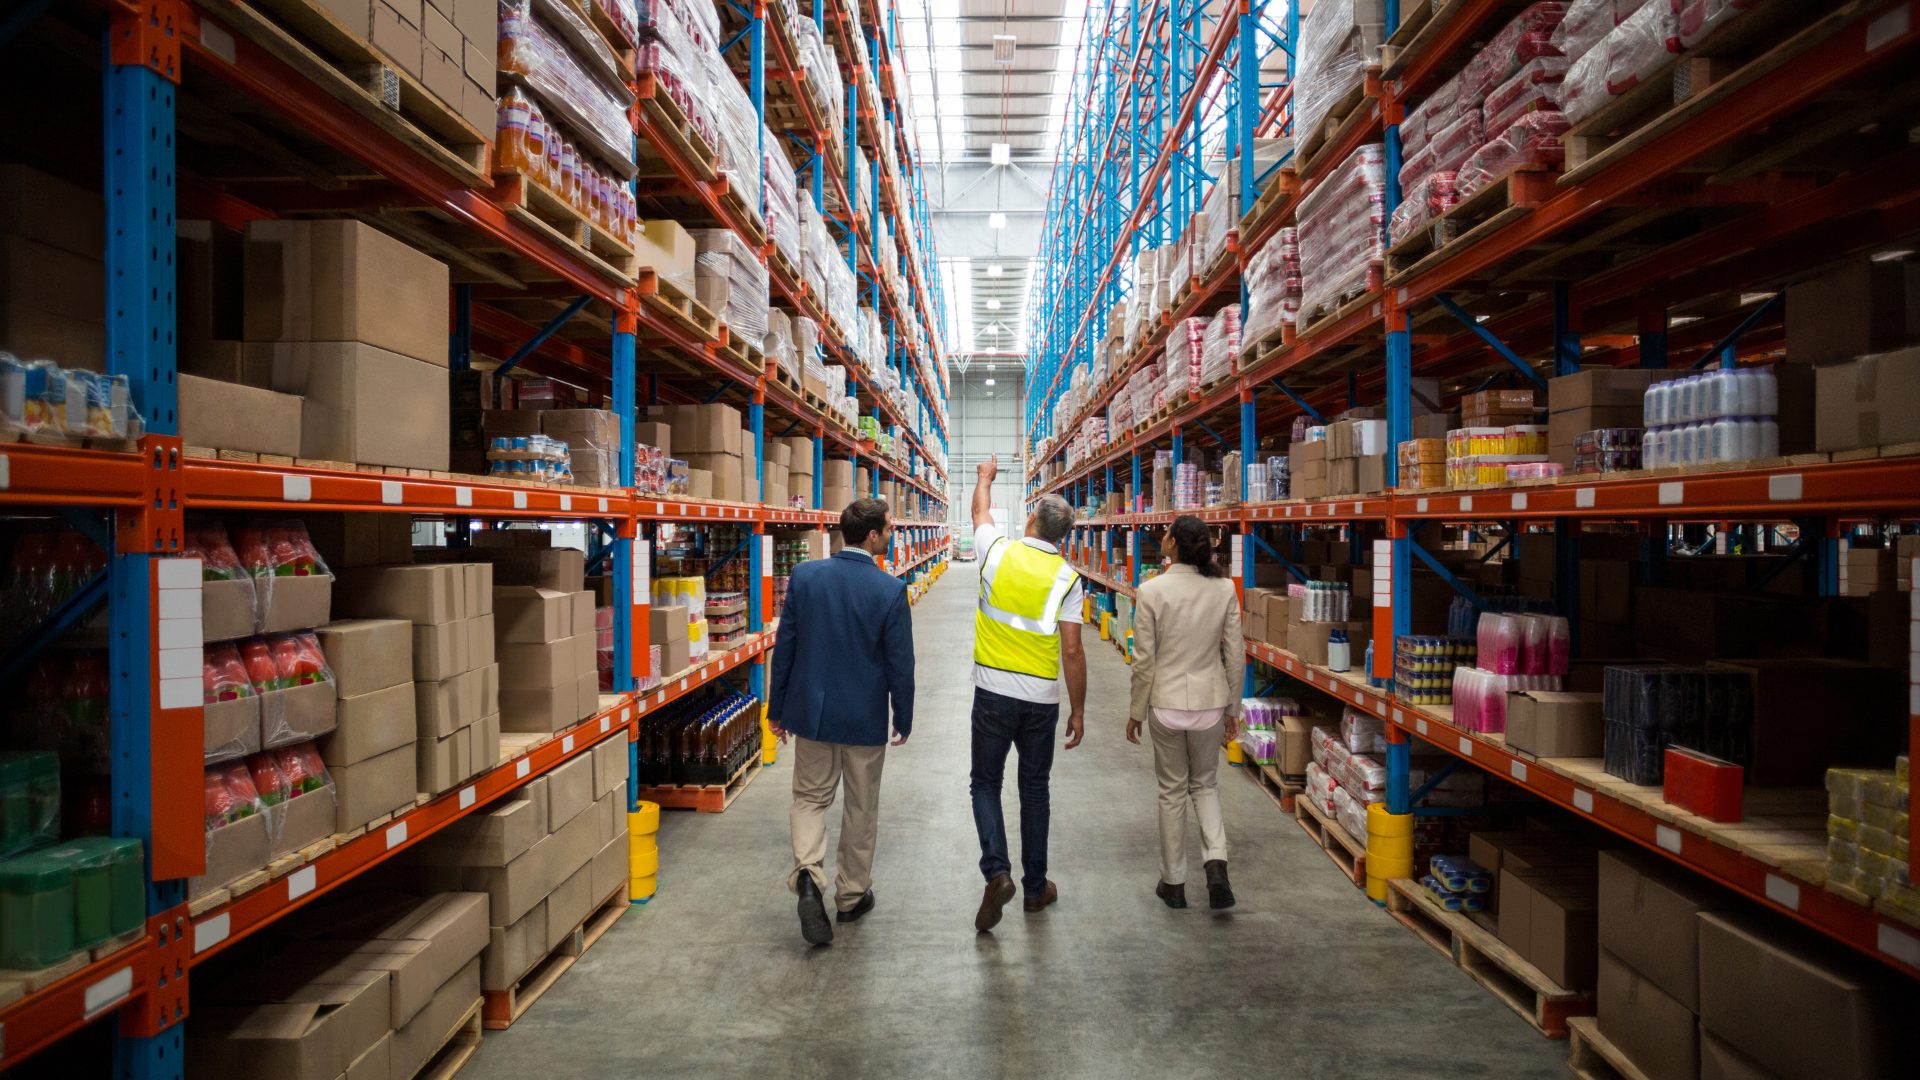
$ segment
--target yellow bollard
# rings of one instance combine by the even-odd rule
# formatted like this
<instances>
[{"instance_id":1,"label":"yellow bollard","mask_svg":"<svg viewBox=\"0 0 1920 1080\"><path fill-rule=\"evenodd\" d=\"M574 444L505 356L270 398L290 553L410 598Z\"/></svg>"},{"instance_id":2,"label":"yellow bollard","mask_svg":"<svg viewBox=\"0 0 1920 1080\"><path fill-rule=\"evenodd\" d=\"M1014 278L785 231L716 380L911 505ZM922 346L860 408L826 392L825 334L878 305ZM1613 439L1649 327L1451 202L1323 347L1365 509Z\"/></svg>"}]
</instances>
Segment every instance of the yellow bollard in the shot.
<instances>
[{"instance_id":1,"label":"yellow bollard","mask_svg":"<svg viewBox=\"0 0 1920 1080\"><path fill-rule=\"evenodd\" d=\"M1228 742L1226 749L1227 762L1231 766L1242 766L1245 761L1245 751L1237 739Z\"/></svg>"},{"instance_id":2,"label":"yellow bollard","mask_svg":"<svg viewBox=\"0 0 1920 1080\"><path fill-rule=\"evenodd\" d=\"M652 876L645 877L630 877L630 900L636 902L643 902L649 900L656 892L656 878Z\"/></svg>"},{"instance_id":3,"label":"yellow bollard","mask_svg":"<svg viewBox=\"0 0 1920 1080\"><path fill-rule=\"evenodd\" d=\"M660 820L660 808L657 804L642 800L638 805L638 809L628 814L628 830L631 837L653 836L658 831Z\"/></svg>"},{"instance_id":4,"label":"yellow bollard","mask_svg":"<svg viewBox=\"0 0 1920 1080\"><path fill-rule=\"evenodd\" d=\"M762 733L762 741L761 754L762 764L769 766L775 764L777 759L778 741L771 728L768 718L768 707L763 703L761 707L760 725Z\"/></svg>"},{"instance_id":5,"label":"yellow bollard","mask_svg":"<svg viewBox=\"0 0 1920 1080\"><path fill-rule=\"evenodd\" d=\"M1367 869L1367 895L1377 903L1385 903L1389 879L1413 877L1413 814L1391 814L1384 803L1375 803L1368 806Z\"/></svg>"},{"instance_id":6,"label":"yellow bollard","mask_svg":"<svg viewBox=\"0 0 1920 1080\"><path fill-rule=\"evenodd\" d=\"M630 878L654 877L657 873L659 861L658 848L649 848L643 851L639 850L632 851L629 858Z\"/></svg>"}]
</instances>

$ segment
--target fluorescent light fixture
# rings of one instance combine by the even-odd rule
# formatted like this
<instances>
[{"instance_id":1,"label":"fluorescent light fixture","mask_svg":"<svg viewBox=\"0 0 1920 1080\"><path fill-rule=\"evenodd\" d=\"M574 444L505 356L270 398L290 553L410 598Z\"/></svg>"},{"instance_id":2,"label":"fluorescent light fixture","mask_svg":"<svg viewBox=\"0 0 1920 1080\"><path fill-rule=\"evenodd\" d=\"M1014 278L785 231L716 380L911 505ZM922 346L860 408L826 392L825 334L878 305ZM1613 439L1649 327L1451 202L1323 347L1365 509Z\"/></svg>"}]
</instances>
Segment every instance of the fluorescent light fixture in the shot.
<instances>
[{"instance_id":1,"label":"fluorescent light fixture","mask_svg":"<svg viewBox=\"0 0 1920 1080\"><path fill-rule=\"evenodd\" d=\"M989 298L986 303L988 310L999 310L1001 307L1001 301L996 298Z\"/></svg>"},{"instance_id":2,"label":"fluorescent light fixture","mask_svg":"<svg viewBox=\"0 0 1920 1080\"><path fill-rule=\"evenodd\" d=\"M994 63L1003 67L1010 67L1014 65L1016 37L1011 34L995 34L992 39Z\"/></svg>"},{"instance_id":3,"label":"fluorescent light fixture","mask_svg":"<svg viewBox=\"0 0 1920 1080\"><path fill-rule=\"evenodd\" d=\"M1007 219L1005 214L1001 212L990 212L988 224L989 228L997 230L1006 228L1007 223Z\"/></svg>"},{"instance_id":4,"label":"fluorescent light fixture","mask_svg":"<svg viewBox=\"0 0 1920 1080\"><path fill-rule=\"evenodd\" d=\"M990 145L990 158L991 164L998 166L1011 164L1011 149L1010 144L1003 142L995 142Z\"/></svg>"},{"instance_id":5,"label":"fluorescent light fixture","mask_svg":"<svg viewBox=\"0 0 1920 1080\"><path fill-rule=\"evenodd\" d=\"M989 264L986 269L986 272L989 277L1001 277L1004 271L1001 264Z\"/></svg>"},{"instance_id":6,"label":"fluorescent light fixture","mask_svg":"<svg viewBox=\"0 0 1920 1080\"><path fill-rule=\"evenodd\" d=\"M984 380L984 385L989 386L995 386L997 381L993 378L989 377Z\"/></svg>"}]
</instances>

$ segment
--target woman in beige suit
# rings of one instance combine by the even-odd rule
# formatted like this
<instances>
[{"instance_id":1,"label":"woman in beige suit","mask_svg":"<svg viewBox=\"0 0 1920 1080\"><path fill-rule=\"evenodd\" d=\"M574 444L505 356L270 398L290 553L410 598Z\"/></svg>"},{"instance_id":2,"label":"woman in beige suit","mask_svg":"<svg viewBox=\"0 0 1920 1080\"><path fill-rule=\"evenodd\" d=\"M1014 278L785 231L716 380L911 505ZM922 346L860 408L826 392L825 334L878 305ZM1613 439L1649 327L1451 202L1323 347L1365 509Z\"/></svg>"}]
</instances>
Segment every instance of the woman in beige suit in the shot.
<instances>
[{"instance_id":1,"label":"woman in beige suit","mask_svg":"<svg viewBox=\"0 0 1920 1080\"><path fill-rule=\"evenodd\" d=\"M1245 661L1237 590L1215 560L1209 529L1195 516L1176 518L1167 536L1178 557L1162 574L1141 586L1134 610L1134 651L1127 739L1138 745L1143 724L1151 730L1159 792L1158 809L1162 871L1156 893L1170 908L1185 908L1187 808L1190 802L1198 819L1210 905L1217 910L1234 906L1226 865L1228 850L1216 786L1221 749L1232 736L1241 708L1238 692Z\"/></svg>"}]
</instances>

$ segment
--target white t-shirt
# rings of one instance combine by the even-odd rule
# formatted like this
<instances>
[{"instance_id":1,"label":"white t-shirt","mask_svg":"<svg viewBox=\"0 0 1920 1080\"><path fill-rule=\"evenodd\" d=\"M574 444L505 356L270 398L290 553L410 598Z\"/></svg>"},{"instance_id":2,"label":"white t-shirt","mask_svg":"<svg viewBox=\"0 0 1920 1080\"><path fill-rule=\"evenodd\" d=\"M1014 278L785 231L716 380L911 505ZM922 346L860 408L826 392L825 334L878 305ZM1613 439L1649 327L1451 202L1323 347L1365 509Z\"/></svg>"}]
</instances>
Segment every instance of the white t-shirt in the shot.
<instances>
[{"instance_id":1,"label":"white t-shirt","mask_svg":"<svg viewBox=\"0 0 1920 1080\"><path fill-rule=\"evenodd\" d=\"M972 683L977 687L1004 696L1041 704L1058 704L1061 699L1061 683L1059 679L1049 680L975 664ZM1062 602L1058 622L1083 624L1083 585L1077 578ZM974 551L984 573L987 556L993 543L1004 536L1003 530L995 524L976 527L973 541ZM1051 554L1060 554L1054 545L1036 538L1023 537L1018 541Z\"/></svg>"}]
</instances>

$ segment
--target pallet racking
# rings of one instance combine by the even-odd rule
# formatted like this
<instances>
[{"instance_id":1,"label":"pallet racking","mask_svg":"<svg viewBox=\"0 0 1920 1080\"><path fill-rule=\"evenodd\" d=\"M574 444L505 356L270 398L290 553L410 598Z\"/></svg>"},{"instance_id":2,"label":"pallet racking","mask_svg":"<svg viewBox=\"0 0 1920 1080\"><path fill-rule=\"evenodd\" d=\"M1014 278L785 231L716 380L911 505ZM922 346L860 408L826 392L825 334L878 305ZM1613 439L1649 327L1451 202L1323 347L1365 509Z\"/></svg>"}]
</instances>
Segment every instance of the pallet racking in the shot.
<instances>
[{"instance_id":1,"label":"pallet racking","mask_svg":"<svg viewBox=\"0 0 1920 1080\"><path fill-rule=\"evenodd\" d=\"M1364 402L1385 404L1390 448L1410 432L1410 377L1420 373L1478 389L1503 374L1541 380L1525 356L1545 356L1548 375L1590 366L1677 367L1777 355L1784 338L1779 295L1796 271L1920 235L1910 149L1896 141L1862 143L1859 155L1809 168L1802 154L1874 127L1895 104L1920 44L1920 14L1908 0L1856 0L1809 13L1778 2L1755 4L1732 70L1671 108L1637 97L1648 118L1618 138L1573 146L1565 173L1510 177L1501 210L1445 245L1389 267L1363 296L1319 320L1250 342L1227 379L1192 391L1069 466L1065 437L1104 409L1126 376L1155 361L1172 323L1247 300L1239 275L1339 161L1365 143L1385 144L1387 212L1398 203L1399 126L1408 111L1525 4L1496 0L1386 0L1381 70L1367 72L1352 109L1317 132L1293 133L1309 159L1285 158L1253 199L1251 141L1291 130L1291 87L1258 79L1276 49L1292 55L1300 23L1285 0L1208 7L1169 0L1090 12L1044 244L1053 275L1040 295L1030 368L1031 495L1055 491L1091 513L1076 530L1071 556L1095 583L1129 596L1140 582L1141 535L1177 516L1116 505L1116 492L1162 449L1179 463L1188 438L1203 436L1253 462L1262 434ZM1834 596L1844 541L1861 524L1920 517L1920 459L1890 449L1458 490L1399 491L1390 453L1384 493L1193 510L1230 536L1234 577L1251 586L1259 558L1305 578L1287 555L1302 526L1336 526L1374 578L1372 670L1336 674L1262 642L1248 642L1247 693L1262 669L1308 684L1388 724L1388 806L1409 809L1408 739L1419 738L1911 976L1920 976L1920 927L1897 912L1825 888L1823 832L1746 833L1684 814L1609 777L1507 750L1502 737L1461 730L1445 708L1412 708L1390 692L1394 636L1408 633L1414 561L1439 569L1418 539L1423 526L1550 528L1556 539L1556 611L1577 615L1578 534L1586 523L1632 524L1643 537L1642 581L1660 582L1670 535L1683 526L1715 530L1794 522L1820 595ZM1170 242L1216 178L1200 144L1222 137L1248 197L1222 263L1197 276L1071 415L1057 406L1075 370L1092 374L1109 311L1126 296L1119 270L1136 251ZM1907 719L1907 745L1920 751L1920 715ZM1443 571L1441 576L1478 606L1471 589Z\"/></svg>"},{"instance_id":2,"label":"pallet racking","mask_svg":"<svg viewBox=\"0 0 1920 1080\"><path fill-rule=\"evenodd\" d=\"M33 984L0 1008L0 1068L11 1067L88 1023L112 1017L117 1075L179 1078L193 967L415 844L450 822L611 738L633 739L641 716L742 667L759 694L772 638L771 529L831 527L836 513L657 496L635 488L633 446L621 448L622 488L573 490L442 472L224 460L190 454L176 433L173 267L175 214L236 226L261 218L316 212L360 216L452 263L455 273L449 366L468 369L476 350L607 395L629 431L642 403L738 399L747 406L757 459L768 434L810 432L816 465L831 450L870 466L873 495L887 474L912 494L896 539L895 574L916 577L944 558L945 380L939 337L941 299L924 196L899 111L885 4L813 0L812 17L837 35L849 98L847 144L867 147L875 167L826 170L828 134L811 106L784 8L724 3L742 31L731 41L757 113L798 152L816 208L864 183L875 213L826 215L844 236L846 257L889 332L886 363L910 394L898 402L854 361L848 341L831 332L822 347L858 374L859 407L906 450L896 462L871 440L835 424L755 354L664 296L659 278L596 237L584 243L528 211L524 186L489 174L488 148L419 126L419 115L377 99L323 52L368 48L304 0L99 0L68 11L33 2L0 23L0 44L28 32L73 55L98 57L108 236L108 371L127 375L149 433L132 454L23 443L0 445L0 507L61 514L98 537L112 557L88 595L108 599L113 833L146 843L148 921L140 939ZM174 636L167 594L199 583L177 560L188 510L377 512L480 523L578 521L590 525L590 557L615 578L615 684L593 716L548 738L520 742L493 769L357 835L340 837L258 889L186 901L184 879L203 868L198 684L159 676L163 658L199 645ZM743 642L643 691L651 547L659 524L739 524L750 531L749 633ZM645 216L677 216L733 229L769 260L772 247L697 150L663 124L647 78L634 77L631 45L607 22L637 99L630 114L636 141L665 171L633 182ZM201 92L246 105L250 123L320 152L325 162L296 173L325 185L212 178L179 168L175 137L185 105ZM823 319L823 300L776 260L773 301ZM769 113L769 73L803 106L797 115ZM287 164L265 141L253 147L269 171Z\"/></svg>"}]
</instances>

